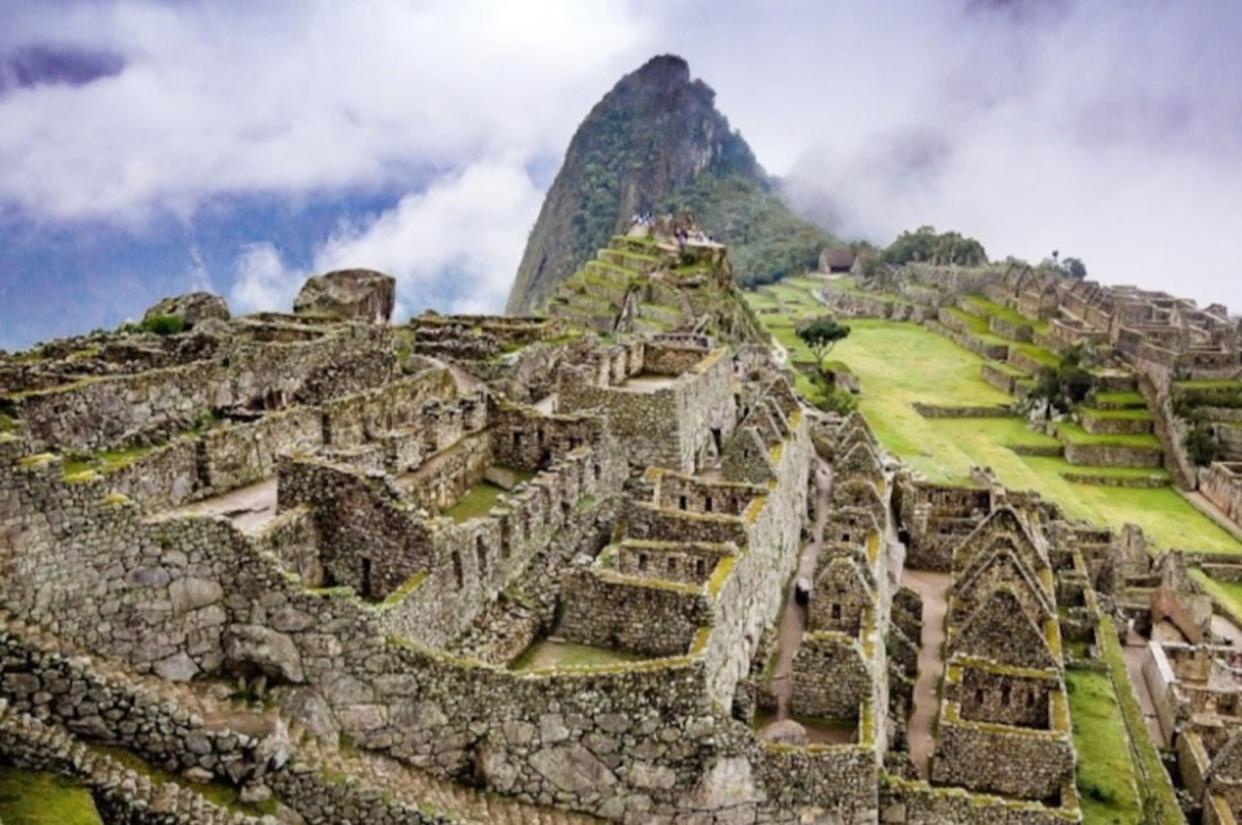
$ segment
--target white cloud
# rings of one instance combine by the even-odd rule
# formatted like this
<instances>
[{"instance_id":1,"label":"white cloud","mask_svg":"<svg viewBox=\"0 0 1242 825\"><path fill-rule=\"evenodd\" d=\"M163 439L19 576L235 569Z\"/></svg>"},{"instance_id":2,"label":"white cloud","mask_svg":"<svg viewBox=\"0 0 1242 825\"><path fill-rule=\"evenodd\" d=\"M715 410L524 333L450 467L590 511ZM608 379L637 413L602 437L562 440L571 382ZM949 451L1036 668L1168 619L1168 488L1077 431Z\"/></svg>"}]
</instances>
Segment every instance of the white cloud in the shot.
<instances>
[{"instance_id":1,"label":"white cloud","mask_svg":"<svg viewBox=\"0 0 1242 825\"><path fill-rule=\"evenodd\" d=\"M211 195L256 193L290 195L390 184L416 169L452 168L502 150L523 156L560 151L582 113L630 61L646 25L621 2L582 3L571 0L495 4L474 0L374 0L365 6L322 0L292 4L171 4L139 1L57 6L54 14L36 3L5 10L8 26L0 25L0 50L29 42L66 42L121 54L126 62L121 73L82 85L45 85L13 90L0 97L0 203L15 204L33 217L141 222L156 209L188 215Z\"/></svg>"},{"instance_id":2,"label":"white cloud","mask_svg":"<svg viewBox=\"0 0 1242 825\"><path fill-rule=\"evenodd\" d=\"M246 245L235 262L232 285L229 294L230 308L235 312L279 311L286 312L291 310L293 300L308 274L300 270L286 266L279 251L272 243L261 242Z\"/></svg>"},{"instance_id":3,"label":"white cloud","mask_svg":"<svg viewBox=\"0 0 1242 825\"><path fill-rule=\"evenodd\" d=\"M410 192L390 211L321 242L315 265L371 266L401 277L404 307L499 308L537 208L538 195L525 170L560 157L577 123L617 78L657 52L676 51L719 93L718 104L770 170L791 176L792 191L847 236L886 242L901 229L928 223L977 235L994 256L1042 257L1054 248L1085 259L1094 278L1134 283L1242 307L1242 233L1242 87L1237 85L1242 18L1237 2L960 0L849 4L802 0L720 4L706 0L496 3L483 0L373 0L364 6L327 0L285 4L118 2L8 5L0 14L0 51L29 43L64 43L124 57L124 70L83 85L48 85L0 91L0 215L53 225L99 219L143 230L146 217L172 211L188 224L205 201L227 210L229 195L262 195L280 203L360 191L407 191L411 180L434 180L430 189ZM238 259L232 291L239 308L285 307L303 273L285 265L271 244L245 247Z\"/></svg>"},{"instance_id":4,"label":"white cloud","mask_svg":"<svg viewBox=\"0 0 1242 825\"><path fill-rule=\"evenodd\" d=\"M521 164L511 159L490 159L473 164L461 173L443 176L421 193L408 195L394 208L362 226L345 227L316 251L315 264L318 271L355 267L375 268L398 278L398 314L406 314L430 306L449 312L501 312L515 268L540 205L543 193L531 181Z\"/></svg>"}]
</instances>

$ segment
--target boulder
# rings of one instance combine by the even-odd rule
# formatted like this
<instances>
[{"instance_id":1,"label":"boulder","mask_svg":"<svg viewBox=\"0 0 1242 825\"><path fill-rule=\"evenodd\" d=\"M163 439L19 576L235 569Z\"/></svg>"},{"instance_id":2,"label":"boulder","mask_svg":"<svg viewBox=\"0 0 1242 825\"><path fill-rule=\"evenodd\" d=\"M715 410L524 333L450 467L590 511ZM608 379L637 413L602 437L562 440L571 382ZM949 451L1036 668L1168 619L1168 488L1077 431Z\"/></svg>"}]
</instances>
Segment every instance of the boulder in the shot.
<instances>
[{"instance_id":1,"label":"boulder","mask_svg":"<svg viewBox=\"0 0 1242 825\"><path fill-rule=\"evenodd\" d=\"M761 737L764 741L800 747L808 744L808 736L805 727L793 719L786 719L772 724L762 731Z\"/></svg>"},{"instance_id":2,"label":"boulder","mask_svg":"<svg viewBox=\"0 0 1242 825\"><path fill-rule=\"evenodd\" d=\"M297 684L305 681L299 651L289 636L259 625L235 625L230 630L226 639L225 653L228 664L234 669L245 671L257 671L271 678L278 678L289 683Z\"/></svg>"},{"instance_id":3,"label":"boulder","mask_svg":"<svg viewBox=\"0 0 1242 825\"><path fill-rule=\"evenodd\" d=\"M220 296L200 291L163 299L146 311L144 320L160 316L171 316L180 318L183 322L186 330L190 329L202 322L210 320L226 322L230 320L231 316L227 303Z\"/></svg>"},{"instance_id":4,"label":"boulder","mask_svg":"<svg viewBox=\"0 0 1242 825\"><path fill-rule=\"evenodd\" d=\"M384 323L390 322L395 303L395 278L366 268L335 271L308 279L295 299L293 309L295 314Z\"/></svg>"}]
</instances>

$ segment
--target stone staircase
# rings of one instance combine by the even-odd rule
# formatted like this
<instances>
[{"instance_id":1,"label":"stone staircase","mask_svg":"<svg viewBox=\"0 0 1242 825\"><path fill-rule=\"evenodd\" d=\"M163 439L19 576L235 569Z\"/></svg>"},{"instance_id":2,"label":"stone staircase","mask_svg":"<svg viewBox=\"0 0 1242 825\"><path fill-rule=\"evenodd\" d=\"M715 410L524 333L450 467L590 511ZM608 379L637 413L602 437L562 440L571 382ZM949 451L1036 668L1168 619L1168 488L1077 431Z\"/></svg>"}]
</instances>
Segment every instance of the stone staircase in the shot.
<instances>
[{"instance_id":1,"label":"stone staircase","mask_svg":"<svg viewBox=\"0 0 1242 825\"><path fill-rule=\"evenodd\" d=\"M532 644L539 635L543 625L541 618L534 610L503 595L480 615L462 640L452 648L460 655L501 666L509 662Z\"/></svg>"},{"instance_id":2,"label":"stone staircase","mask_svg":"<svg viewBox=\"0 0 1242 825\"><path fill-rule=\"evenodd\" d=\"M290 769L311 771L322 775L345 776L364 794L381 795L395 804L422 811L435 810L458 822L503 825L587 825L604 822L593 816L534 805L494 795L416 769L380 753L340 747L340 743L317 738L298 721L285 716L279 708L246 705L213 695L222 687L221 683L174 683L156 677L132 673L114 663L74 648L46 630L0 610L0 626L26 640L31 646L73 658L99 678L182 709L198 717L209 727L237 719L242 712L267 721L271 727L282 721L290 735Z\"/></svg>"}]
</instances>

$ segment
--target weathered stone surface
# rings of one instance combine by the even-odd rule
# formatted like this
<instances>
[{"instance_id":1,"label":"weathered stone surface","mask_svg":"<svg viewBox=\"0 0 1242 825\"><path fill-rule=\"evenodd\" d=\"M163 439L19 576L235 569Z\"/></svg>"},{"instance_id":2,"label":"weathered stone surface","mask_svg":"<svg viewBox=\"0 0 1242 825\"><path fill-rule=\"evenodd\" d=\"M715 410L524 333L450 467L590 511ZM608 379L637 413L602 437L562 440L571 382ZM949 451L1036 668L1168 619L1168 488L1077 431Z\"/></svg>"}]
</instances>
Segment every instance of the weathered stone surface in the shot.
<instances>
[{"instance_id":1,"label":"weathered stone surface","mask_svg":"<svg viewBox=\"0 0 1242 825\"><path fill-rule=\"evenodd\" d=\"M579 793L592 790L599 791L617 783L616 776L588 750L580 744L542 749L531 756L531 764L541 775L560 790Z\"/></svg>"},{"instance_id":2,"label":"weathered stone surface","mask_svg":"<svg viewBox=\"0 0 1242 825\"><path fill-rule=\"evenodd\" d=\"M390 322L395 303L395 278L365 268L335 271L308 279L295 299L293 308L295 313L383 323Z\"/></svg>"},{"instance_id":3,"label":"weathered stone surface","mask_svg":"<svg viewBox=\"0 0 1242 825\"><path fill-rule=\"evenodd\" d=\"M301 656L296 645L289 636L262 626L252 625L234 625L226 636L225 652L226 660L230 666L243 668L252 667L267 675L279 677L291 683L302 683L304 679Z\"/></svg>"},{"instance_id":4,"label":"weathered stone surface","mask_svg":"<svg viewBox=\"0 0 1242 825\"><path fill-rule=\"evenodd\" d=\"M207 320L229 321L231 316L227 303L220 296L200 291L163 299L146 311L144 320L159 316L171 316L181 318L188 330Z\"/></svg>"}]
</instances>

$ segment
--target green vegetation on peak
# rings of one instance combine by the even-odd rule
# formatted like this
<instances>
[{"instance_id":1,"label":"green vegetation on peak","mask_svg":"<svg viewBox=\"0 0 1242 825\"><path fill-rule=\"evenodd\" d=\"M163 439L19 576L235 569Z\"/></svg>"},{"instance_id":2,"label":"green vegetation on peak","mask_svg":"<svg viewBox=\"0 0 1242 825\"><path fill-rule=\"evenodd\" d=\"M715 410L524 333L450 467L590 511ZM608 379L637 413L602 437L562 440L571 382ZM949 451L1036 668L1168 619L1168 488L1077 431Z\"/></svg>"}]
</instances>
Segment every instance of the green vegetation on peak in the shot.
<instances>
[{"instance_id":1,"label":"green vegetation on peak","mask_svg":"<svg viewBox=\"0 0 1242 825\"><path fill-rule=\"evenodd\" d=\"M880 254L880 262L892 265L900 265L913 262L924 262L937 265L979 266L989 263L986 252L981 242L953 231L937 232L933 226L921 226L917 230L904 232Z\"/></svg>"}]
</instances>

